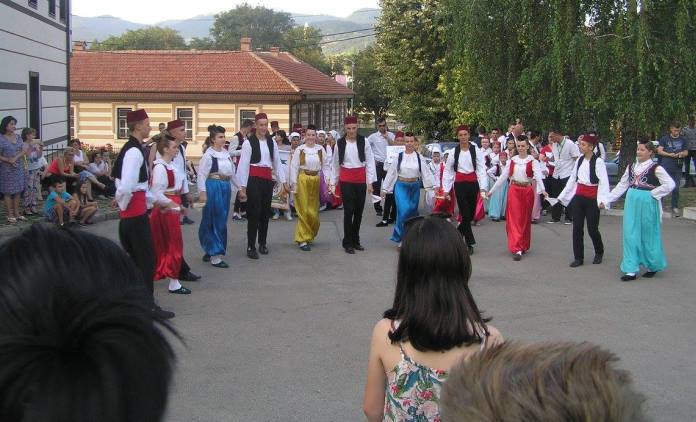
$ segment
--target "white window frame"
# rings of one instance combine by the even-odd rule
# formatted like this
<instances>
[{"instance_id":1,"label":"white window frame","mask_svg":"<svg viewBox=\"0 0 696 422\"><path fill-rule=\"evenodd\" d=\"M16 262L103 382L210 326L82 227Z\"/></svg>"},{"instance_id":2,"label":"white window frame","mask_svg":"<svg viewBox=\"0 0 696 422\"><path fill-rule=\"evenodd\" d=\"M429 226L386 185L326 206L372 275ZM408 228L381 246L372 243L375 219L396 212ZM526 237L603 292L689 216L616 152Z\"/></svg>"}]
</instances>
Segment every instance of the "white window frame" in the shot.
<instances>
[{"instance_id":1,"label":"white window frame","mask_svg":"<svg viewBox=\"0 0 696 422\"><path fill-rule=\"evenodd\" d=\"M179 116L179 110L191 110L191 118L190 122L191 128L186 127L186 131L187 135L185 139L192 142L195 136L196 120L196 108L192 105L190 106L177 106L175 109L175 118L182 120ZM189 130L191 134L191 137L188 136ZM188 122L184 120L185 124Z\"/></svg>"},{"instance_id":2,"label":"white window frame","mask_svg":"<svg viewBox=\"0 0 696 422\"><path fill-rule=\"evenodd\" d=\"M71 118L69 122L69 132L71 129L72 133L73 134L69 134L70 139L79 138L77 135L78 135L77 113L78 113L77 106L75 105L70 105L70 108Z\"/></svg>"},{"instance_id":3,"label":"white window frame","mask_svg":"<svg viewBox=\"0 0 696 422\"><path fill-rule=\"evenodd\" d=\"M125 139L125 140L129 139L127 120L125 120L125 124L124 129L126 134L124 138L120 136L120 132L122 129L120 125L119 110L124 110L133 111L134 107L132 106L120 105L115 107L114 116L115 114L115 133L116 139Z\"/></svg>"},{"instance_id":4,"label":"white window frame","mask_svg":"<svg viewBox=\"0 0 696 422\"><path fill-rule=\"evenodd\" d=\"M247 118L244 118L243 115L244 112L251 112L254 114L249 119L253 121L254 121L257 111L256 109L246 108L240 108L239 113L239 122L237 126L240 128L243 123L244 120L247 120Z\"/></svg>"}]
</instances>

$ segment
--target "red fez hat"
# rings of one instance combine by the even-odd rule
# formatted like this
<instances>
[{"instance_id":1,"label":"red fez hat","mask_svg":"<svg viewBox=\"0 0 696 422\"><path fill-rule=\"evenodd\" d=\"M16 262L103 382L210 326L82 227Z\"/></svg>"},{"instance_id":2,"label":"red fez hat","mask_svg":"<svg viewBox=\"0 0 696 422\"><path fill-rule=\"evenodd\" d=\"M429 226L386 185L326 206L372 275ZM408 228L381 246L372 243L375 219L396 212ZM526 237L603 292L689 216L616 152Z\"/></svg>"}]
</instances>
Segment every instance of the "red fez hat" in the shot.
<instances>
[{"instance_id":1,"label":"red fez hat","mask_svg":"<svg viewBox=\"0 0 696 422\"><path fill-rule=\"evenodd\" d=\"M347 116L346 118L345 116L344 123L345 125L352 124L358 124L358 120L357 116Z\"/></svg>"},{"instance_id":2,"label":"red fez hat","mask_svg":"<svg viewBox=\"0 0 696 422\"><path fill-rule=\"evenodd\" d=\"M167 125L166 129L168 130L172 130L180 127L184 127L185 126L184 122L178 119L176 120L174 120L167 123Z\"/></svg>"},{"instance_id":3,"label":"red fez hat","mask_svg":"<svg viewBox=\"0 0 696 422\"><path fill-rule=\"evenodd\" d=\"M255 119L256 121L263 120L267 120L268 118L266 113L258 113L257 115L256 113Z\"/></svg>"},{"instance_id":4,"label":"red fez hat","mask_svg":"<svg viewBox=\"0 0 696 422\"><path fill-rule=\"evenodd\" d=\"M279 126L279 122L277 121L271 121L270 124L272 126Z\"/></svg>"},{"instance_id":5,"label":"red fez hat","mask_svg":"<svg viewBox=\"0 0 696 422\"><path fill-rule=\"evenodd\" d=\"M596 135L592 134L586 134L582 137L582 141L595 145L597 145L599 141Z\"/></svg>"},{"instance_id":6,"label":"red fez hat","mask_svg":"<svg viewBox=\"0 0 696 422\"><path fill-rule=\"evenodd\" d=\"M148 119L149 117L144 109L139 109L137 110L131 111L127 113L127 123L132 123L142 121Z\"/></svg>"},{"instance_id":7,"label":"red fez hat","mask_svg":"<svg viewBox=\"0 0 696 422\"><path fill-rule=\"evenodd\" d=\"M403 131L398 131L397 133L396 131L395 138L403 138L405 136Z\"/></svg>"},{"instance_id":8,"label":"red fez hat","mask_svg":"<svg viewBox=\"0 0 696 422\"><path fill-rule=\"evenodd\" d=\"M465 130L465 131L470 132L470 130L469 126L465 125L459 125L456 130L457 135L460 131Z\"/></svg>"},{"instance_id":9,"label":"red fez hat","mask_svg":"<svg viewBox=\"0 0 696 422\"><path fill-rule=\"evenodd\" d=\"M301 123L296 123L294 124L293 125L293 131L297 131L298 129L302 129L302 127L303 127Z\"/></svg>"}]
</instances>

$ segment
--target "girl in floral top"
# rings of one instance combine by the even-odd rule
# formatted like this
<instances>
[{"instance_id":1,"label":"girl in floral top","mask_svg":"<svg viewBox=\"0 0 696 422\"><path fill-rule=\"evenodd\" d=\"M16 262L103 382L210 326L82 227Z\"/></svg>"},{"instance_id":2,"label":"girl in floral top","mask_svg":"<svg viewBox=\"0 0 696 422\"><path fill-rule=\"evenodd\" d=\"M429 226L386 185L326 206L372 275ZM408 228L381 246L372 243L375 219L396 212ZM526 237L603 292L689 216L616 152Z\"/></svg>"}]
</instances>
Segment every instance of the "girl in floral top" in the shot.
<instances>
[{"instance_id":1,"label":"girl in floral top","mask_svg":"<svg viewBox=\"0 0 696 422\"><path fill-rule=\"evenodd\" d=\"M486 324L489 320L482 317L468 287L471 270L471 263L466 246L459 232L441 216L416 217L405 224L405 233L399 258L396 290L393 305L376 325L373 332L364 401L364 410L369 422L384 421L415 422L440 421L439 401L441 388L448 375L448 371L461 360L489 345L502 342L502 336L495 328ZM452 245L447 248L435 248L437 244Z\"/></svg>"}]
</instances>

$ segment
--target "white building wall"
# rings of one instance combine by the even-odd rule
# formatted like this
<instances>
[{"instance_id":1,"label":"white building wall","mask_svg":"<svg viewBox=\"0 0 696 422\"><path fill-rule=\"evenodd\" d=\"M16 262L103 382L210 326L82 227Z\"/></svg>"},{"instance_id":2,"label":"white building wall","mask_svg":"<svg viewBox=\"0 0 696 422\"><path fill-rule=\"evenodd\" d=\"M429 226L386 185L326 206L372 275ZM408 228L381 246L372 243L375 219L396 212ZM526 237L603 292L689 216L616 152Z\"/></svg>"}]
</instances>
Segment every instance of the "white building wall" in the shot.
<instances>
[{"instance_id":1,"label":"white building wall","mask_svg":"<svg viewBox=\"0 0 696 422\"><path fill-rule=\"evenodd\" d=\"M0 28L0 112L0 118L11 114L17 119L19 128L29 127L31 106L30 99L30 73L38 74L39 94L38 114L40 137L45 144L64 143L68 135L68 90L67 86L68 66L66 33L70 14L70 0L64 0L66 21L61 21L60 0L55 1L56 9L54 15L50 14L48 8L49 4L48 0L37 0L35 9L28 0L0 0L0 14L3 18L3 24Z\"/></svg>"}]
</instances>

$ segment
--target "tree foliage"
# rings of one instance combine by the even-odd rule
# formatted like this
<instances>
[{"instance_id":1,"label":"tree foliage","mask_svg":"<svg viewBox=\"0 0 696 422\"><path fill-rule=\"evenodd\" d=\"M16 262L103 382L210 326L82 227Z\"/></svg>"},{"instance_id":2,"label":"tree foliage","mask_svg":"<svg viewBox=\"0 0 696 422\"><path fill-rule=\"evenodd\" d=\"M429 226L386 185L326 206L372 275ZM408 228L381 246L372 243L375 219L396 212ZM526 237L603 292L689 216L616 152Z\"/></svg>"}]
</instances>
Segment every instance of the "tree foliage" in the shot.
<instances>
[{"instance_id":1,"label":"tree foliage","mask_svg":"<svg viewBox=\"0 0 696 422\"><path fill-rule=\"evenodd\" d=\"M285 32L279 46L284 50L288 51L301 60L311 65L326 74L331 74L331 65L324 54L321 47L322 35L321 31L311 26L296 26Z\"/></svg>"},{"instance_id":2,"label":"tree foliage","mask_svg":"<svg viewBox=\"0 0 696 422\"><path fill-rule=\"evenodd\" d=\"M294 25L294 21L289 13L280 12L261 6L252 7L248 4L244 3L229 11L216 14L214 23L210 30L210 34L216 48L224 50L237 50L240 46L240 41L242 37L252 38L253 47L268 50L272 47L279 47L283 39L283 34L291 30Z\"/></svg>"},{"instance_id":3,"label":"tree foliage","mask_svg":"<svg viewBox=\"0 0 696 422\"><path fill-rule=\"evenodd\" d=\"M186 43L182 36L175 30L169 28L155 27L148 27L135 30L130 30L119 36L111 36L100 42L96 42L90 47L95 50L175 50L188 48Z\"/></svg>"},{"instance_id":4,"label":"tree foliage","mask_svg":"<svg viewBox=\"0 0 696 422\"><path fill-rule=\"evenodd\" d=\"M383 84L377 62L375 49L371 46L359 53L352 54L347 58L355 63L353 82L353 89L355 93L354 108L359 111L370 113L376 118L387 115L390 105L390 98L387 94ZM347 61L343 61L346 63L351 64Z\"/></svg>"}]
</instances>

